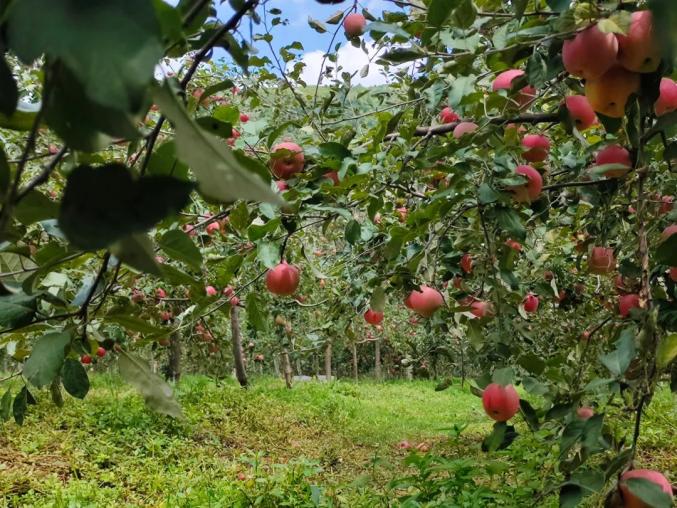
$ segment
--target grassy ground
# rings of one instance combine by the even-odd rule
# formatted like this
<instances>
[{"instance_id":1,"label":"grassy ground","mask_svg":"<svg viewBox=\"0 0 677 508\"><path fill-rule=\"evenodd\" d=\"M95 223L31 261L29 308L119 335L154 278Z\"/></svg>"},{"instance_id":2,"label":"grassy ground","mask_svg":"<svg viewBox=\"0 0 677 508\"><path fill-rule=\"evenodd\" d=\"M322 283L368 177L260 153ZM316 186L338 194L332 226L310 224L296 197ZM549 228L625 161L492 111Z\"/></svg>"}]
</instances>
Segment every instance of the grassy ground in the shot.
<instances>
[{"instance_id":1,"label":"grassy ground","mask_svg":"<svg viewBox=\"0 0 677 508\"><path fill-rule=\"evenodd\" d=\"M0 506L186 506L389 506L413 485L435 497L434 489L423 479L431 470L440 471L450 479L444 489L456 502L439 506L531 506L532 494L545 488L555 465L539 444L539 436L518 428L522 434L510 450L489 455L480 452L481 439L491 428L476 397L457 386L437 393L430 382L300 384L289 392L278 379L257 379L253 388L246 392L229 383L218 385L203 377L187 377L176 390L187 417L182 423L149 413L138 396L116 378L98 375L85 402L69 398L61 411L46 401L47 393L41 394L39 406L32 407L22 429L10 422L0 428ZM665 389L652 405L644 425L650 429L643 438L648 460L667 470L677 467L674 401ZM429 448L446 459L434 463L426 454L411 455L397 447L402 440ZM556 506L554 498L545 498L537 506Z\"/></svg>"}]
</instances>

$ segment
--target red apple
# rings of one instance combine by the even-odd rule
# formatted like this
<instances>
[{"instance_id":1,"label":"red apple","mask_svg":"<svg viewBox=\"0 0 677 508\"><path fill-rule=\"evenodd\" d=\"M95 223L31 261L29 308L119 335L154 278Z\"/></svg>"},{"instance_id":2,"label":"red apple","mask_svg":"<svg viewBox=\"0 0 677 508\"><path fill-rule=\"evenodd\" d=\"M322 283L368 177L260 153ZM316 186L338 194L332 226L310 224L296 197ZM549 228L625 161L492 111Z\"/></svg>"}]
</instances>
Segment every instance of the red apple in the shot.
<instances>
[{"instance_id":1,"label":"red apple","mask_svg":"<svg viewBox=\"0 0 677 508\"><path fill-rule=\"evenodd\" d=\"M616 261L614 257L613 249L611 248L596 246L591 249L590 256L588 262L589 273L598 274L605 274L614 270L616 265Z\"/></svg>"},{"instance_id":2,"label":"red apple","mask_svg":"<svg viewBox=\"0 0 677 508\"><path fill-rule=\"evenodd\" d=\"M522 155L524 159L530 162L541 162L547 158L550 147L550 141L545 135L529 134L524 136L521 143L524 149L528 149Z\"/></svg>"},{"instance_id":3,"label":"red apple","mask_svg":"<svg viewBox=\"0 0 677 508\"><path fill-rule=\"evenodd\" d=\"M99 358L103 358L106 354L107 350L103 347L98 347L96 353L96 354Z\"/></svg>"},{"instance_id":4,"label":"red apple","mask_svg":"<svg viewBox=\"0 0 677 508\"><path fill-rule=\"evenodd\" d=\"M673 209L674 203L674 198L671 196L662 196L661 198L661 202L659 210L660 215L670 213Z\"/></svg>"},{"instance_id":5,"label":"red apple","mask_svg":"<svg viewBox=\"0 0 677 508\"><path fill-rule=\"evenodd\" d=\"M598 122L597 117L586 96L579 95L565 97L565 105L571 118L579 131L585 130Z\"/></svg>"},{"instance_id":6,"label":"red apple","mask_svg":"<svg viewBox=\"0 0 677 508\"><path fill-rule=\"evenodd\" d=\"M340 182L338 172L334 171L328 171L330 172L326 172L323 176L328 179L332 181L334 185L339 185Z\"/></svg>"},{"instance_id":7,"label":"red apple","mask_svg":"<svg viewBox=\"0 0 677 508\"><path fill-rule=\"evenodd\" d=\"M414 290L411 292L405 301L405 305L422 316L429 317L433 315L438 309L444 305L444 301L440 292L435 289L425 285L421 285L418 291Z\"/></svg>"},{"instance_id":8,"label":"red apple","mask_svg":"<svg viewBox=\"0 0 677 508\"><path fill-rule=\"evenodd\" d=\"M485 388L482 396L482 400L485 411L489 417L499 422L503 422L507 421L511 418L519 411L520 405L520 401L518 393L511 384L504 386L496 383L492 383Z\"/></svg>"},{"instance_id":9,"label":"red apple","mask_svg":"<svg viewBox=\"0 0 677 508\"><path fill-rule=\"evenodd\" d=\"M533 313L537 311L539 304L539 300L537 296L533 294L529 293L524 298L522 303L524 308L525 312L529 313Z\"/></svg>"},{"instance_id":10,"label":"red apple","mask_svg":"<svg viewBox=\"0 0 677 508\"><path fill-rule=\"evenodd\" d=\"M383 320L384 315L383 312L375 311L373 309L369 309L365 312L364 317L365 321L370 324L375 326L380 324Z\"/></svg>"},{"instance_id":11,"label":"red apple","mask_svg":"<svg viewBox=\"0 0 677 508\"><path fill-rule=\"evenodd\" d=\"M209 223L206 227L206 232L211 236L216 233L220 231L220 225L217 221Z\"/></svg>"},{"instance_id":12,"label":"red apple","mask_svg":"<svg viewBox=\"0 0 677 508\"><path fill-rule=\"evenodd\" d=\"M160 315L160 317L161 321L166 322L170 321L172 319L173 315L171 311L162 311Z\"/></svg>"},{"instance_id":13,"label":"red apple","mask_svg":"<svg viewBox=\"0 0 677 508\"><path fill-rule=\"evenodd\" d=\"M448 107L443 108L439 115L442 123L445 124L456 122L459 120L459 116L453 110L453 109L447 106Z\"/></svg>"},{"instance_id":14,"label":"red apple","mask_svg":"<svg viewBox=\"0 0 677 508\"><path fill-rule=\"evenodd\" d=\"M453 137L457 139L461 138L464 134L471 133L477 130L479 126L473 122L461 122L453 129Z\"/></svg>"},{"instance_id":15,"label":"red apple","mask_svg":"<svg viewBox=\"0 0 677 508\"><path fill-rule=\"evenodd\" d=\"M461 268L466 274L470 274L472 272L473 266L473 261L472 256L468 253L467 253L462 256L459 264Z\"/></svg>"},{"instance_id":16,"label":"red apple","mask_svg":"<svg viewBox=\"0 0 677 508\"><path fill-rule=\"evenodd\" d=\"M362 14L358 13L352 13L347 15L344 19L343 24L344 30L347 36L351 38L359 36L363 34L366 26L366 19Z\"/></svg>"},{"instance_id":17,"label":"red apple","mask_svg":"<svg viewBox=\"0 0 677 508\"><path fill-rule=\"evenodd\" d=\"M412 448L412 446L409 441L405 440L401 440L397 445L399 449L402 449L407 450Z\"/></svg>"},{"instance_id":18,"label":"red apple","mask_svg":"<svg viewBox=\"0 0 677 508\"><path fill-rule=\"evenodd\" d=\"M81 356L80 360L82 364L87 365L91 364L92 362L92 358L89 354L85 354Z\"/></svg>"},{"instance_id":19,"label":"red apple","mask_svg":"<svg viewBox=\"0 0 677 508\"><path fill-rule=\"evenodd\" d=\"M516 250L514 251L520 252L522 251L522 247L521 243L515 240L511 239L507 239L504 244L511 249Z\"/></svg>"},{"instance_id":20,"label":"red apple","mask_svg":"<svg viewBox=\"0 0 677 508\"><path fill-rule=\"evenodd\" d=\"M239 305L240 301L240 299L236 296L232 296L229 301L229 302L232 307L235 307Z\"/></svg>"},{"instance_id":21,"label":"red apple","mask_svg":"<svg viewBox=\"0 0 677 508\"><path fill-rule=\"evenodd\" d=\"M573 75L588 80L593 80L599 78L615 64L619 46L616 37L611 33L602 33L595 24L576 34L574 38L565 41L562 50L562 58L566 71Z\"/></svg>"},{"instance_id":22,"label":"red apple","mask_svg":"<svg viewBox=\"0 0 677 508\"><path fill-rule=\"evenodd\" d=\"M164 299L168 296L167 295L164 289L160 288L159 287L156 291L156 297L159 299Z\"/></svg>"},{"instance_id":23,"label":"red apple","mask_svg":"<svg viewBox=\"0 0 677 508\"><path fill-rule=\"evenodd\" d=\"M677 82L667 77L662 77L659 88L660 94L655 104L655 112L657 116L661 116L671 112L677 110Z\"/></svg>"},{"instance_id":24,"label":"red apple","mask_svg":"<svg viewBox=\"0 0 677 508\"><path fill-rule=\"evenodd\" d=\"M298 144L291 142L285 142L275 145L272 150L273 156L271 163L271 168L274 175L278 178L285 180L289 179L303 170L305 159L303 150ZM283 151L287 153L275 155L275 152Z\"/></svg>"},{"instance_id":25,"label":"red apple","mask_svg":"<svg viewBox=\"0 0 677 508\"><path fill-rule=\"evenodd\" d=\"M515 170L516 174L526 177L528 181L526 184L519 186L515 186L510 189L513 193L513 198L518 202L531 202L536 200L540 195L543 185L542 176L537 170L530 166L526 165L520 165Z\"/></svg>"},{"instance_id":26,"label":"red apple","mask_svg":"<svg viewBox=\"0 0 677 508\"><path fill-rule=\"evenodd\" d=\"M628 150L617 144L613 144L607 146L596 154L595 159L595 164L599 166L607 164L617 164L625 166L627 169L620 168L607 171L603 174L608 178L618 178L624 176L632 167L632 162Z\"/></svg>"},{"instance_id":27,"label":"red apple","mask_svg":"<svg viewBox=\"0 0 677 508\"><path fill-rule=\"evenodd\" d=\"M223 289L223 295L227 297L229 297L233 295L234 291L233 287L229 285Z\"/></svg>"},{"instance_id":28,"label":"red apple","mask_svg":"<svg viewBox=\"0 0 677 508\"><path fill-rule=\"evenodd\" d=\"M590 337L590 331L586 330L584 330L581 335L581 340L586 341L588 341Z\"/></svg>"},{"instance_id":29,"label":"red apple","mask_svg":"<svg viewBox=\"0 0 677 508\"><path fill-rule=\"evenodd\" d=\"M219 293L218 292L215 287L214 287L210 285L205 288L205 290L206 296L211 297L215 296Z\"/></svg>"},{"instance_id":30,"label":"red apple","mask_svg":"<svg viewBox=\"0 0 677 508\"><path fill-rule=\"evenodd\" d=\"M669 271L669 275L670 279L674 282L677 282L677 267L670 267Z\"/></svg>"},{"instance_id":31,"label":"red apple","mask_svg":"<svg viewBox=\"0 0 677 508\"><path fill-rule=\"evenodd\" d=\"M137 289L133 289L132 291L131 300L135 303L141 303L145 301L145 294Z\"/></svg>"},{"instance_id":32,"label":"red apple","mask_svg":"<svg viewBox=\"0 0 677 508\"><path fill-rule=\"evenodd\" d=\"M281 296L289 296L295 293L300 281L300 271L295 265L290 265L285 261L283 261L273 268L268 270L266 277L266 286L271 293Z\"/></svg>"},{"instance_id":33,"label":"red apple","mask_svg":"<svg viewBox=\"0 0 677 508\"><path fill-rule=\"evenodd\" d=\"M512 87L512 82L517 78L525 74L524 70L514 69L510 69L499 74L495 79L492 85L493 91L504 90L510 91ZM534 87L530 86L525 86L520 91L518 98L518 103L523 106L530 102L536 96L536 91Z\"/></svg>"},{"instance_id":34,"label":"red apple","mask_svg":"<svg viewBox=\"0 0 677 508\"><path fill-rule=\"evenodd\" d=\"M664 241L674 234L677 233L677 224L673 224L671 225L666 227L663 231L661 235L661 240Z\"/></svg>"},{"instance_id":35,"label":"red apple","mask_svg":"<svg viewBox=\"0 0 677 508\"><path fill-rule=\"evenodd\" d=\"M631 479L645 479L657 485L665 493L672 498L672 486L665 476L659 472L645 469L635 469L624 473L621 477L619 486L622 494L624 504L623 505L624 508L651 508L651 506L645 503L634 494L630 490L625 482Z\"/></svg>"},{"instance_id":36,"label":"red apple","mask_svg":"<svg viewBox=\"0 0 677 508\"><path fill-rule=\"evenodd\" d=\"M400 207L396 209L397 214L398 212L400 222L404 223L407 220L408 210L406 207Z\"/></svg>"},{"instance_id":37,"label":"red apple","mask_svg":"<svg viewBox=\"0 0 677 508\"><path fill-rule=\"evenodd\" d=\"M582 406L584 407L579 407L576 412L578 418L582 420L587 420L593 416L594 416L594 409L588 406Z\"/></svg>"},{"instance_id":38,"label":"red apple","mask_svg":"<svg viewBox=\"0 0 677 508\"><path fill-rule=\"evenodd\" d=\"M494 316L494 308L492 303L490 302L479 300L475 300L470 303L470 311L475 317L480 319L485 318L489 318Z\"/></svg>"},{"instance_id":39,"label":"red apple","mask_svg":"<svg viewBox=\"0 0 677 508\"><path fill-rule=\"evenodd\" d=\"M650 73L656 71L660 63L662 55L662 44L654 33L652 13L648 10L634 11L631 16L631 22L627 35L617 34L616 36L618 43L618 62L627 70L640 73Z\"/></svg>"},{"instance_id":40,"label":"red apple","mask_svg":"<svg viewBox=\"0 0 677 508\"><path fill-rule=\"evenodd\" d=\"M240 116L240 120L243 124L244 123L248 122L250 118L247 114L243 113L241 113Z\"/></svg>"},{"instance_id":41,"label":"red apple","mask_svg":"<svg viewBox=\"0 0 677 508\"><path fill-rule=\"evenodd\" d=\"M189 224L185 224L183 227L183 231L191 237L194 237L197 233L193 225Z\"/></svg>"},{"instance_id":42,"label":"red apple","mask_svg":"<svg viewBox=\"0 0 677 508\"><path fill-rule=\"evenodd\" d=\"M631 294L618 295L618 308L620 316L624 318L628 317L630 315L630 311L635 308L640 308L640 298L638 294L631 293Z\"/></svg>"}]
</instances>

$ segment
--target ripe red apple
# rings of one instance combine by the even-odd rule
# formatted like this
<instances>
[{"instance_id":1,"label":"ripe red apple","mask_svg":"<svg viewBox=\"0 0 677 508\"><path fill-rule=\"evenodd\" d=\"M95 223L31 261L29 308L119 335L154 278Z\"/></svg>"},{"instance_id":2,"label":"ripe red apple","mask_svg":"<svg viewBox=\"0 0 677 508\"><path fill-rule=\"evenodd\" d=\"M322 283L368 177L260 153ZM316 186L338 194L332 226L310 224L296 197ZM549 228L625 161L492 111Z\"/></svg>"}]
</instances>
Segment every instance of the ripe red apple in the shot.
<instances>
[{"instance_id":1,"label":"ripe red apple","mask_svg":"<svg viewBox=\"0 0 677 508\"><path fill-rule=\"evenodd\" d=\"M493 91L504 90L510 91L512 87L512 82L517 78L525 74L524 70L515 69L511 69L501 73L497 76L492 84ZM518 103L523 106L529 103L536 95L536 89L530 85L522 88L518 96Z\"/></svg>"},{"instance_id":2,"label":"ripe red apple","mask_svg":"<svg viewBox=\"0 0 677 508\"><path fill-rule=\"evenodd\" d=\"M594 416L594 409L588 406L582 406L577 409L576 413L578 418L582 420L587 420L593 416Z\"/></svg>"},{"instance_id":3,"label":"ripe red apple","mask_svg":"<svg viewBox=\"0 0 677 508\"><path fill-rule=\"evenodd\" d=\"M519 395L515 389L511 384L505 386L495 383L491 383L485 388L482 396L482 400L485 411L489 417L499 422L503 422L507 421L511 418L519 411L520 405Z\"/></svg>"},{"instance_id":4,"label":"ripe red apple","mask_svg":"<svg viewBox=\"0 0 677 508\"><path fill-rule=\"evenodd\" d=\"M671 112L677 110L677 82L667 77L662 77L660 84L660 94L655 104L655 112L657 116L661 116Z\"/></svg>"},{"instance_id":5,"label":"ripe red apple","mask_svg":"<svg viewBox=\"0 0 677 508\"><path fill-rule=\"evenodd\" d=\"M624 473L621 477L619 486L622 494L624 504L623 505L624 508L651 508L651 506L645 503L631 492L629 488L625 482L634 478L647 480L659 486L661 490L672 498L672 486L665 476L659 472L645 469L635 469Z\"/></svg>"},{"instance_id":6,"label":"ripe red apple","mask_svg":"<svg viewBox=\"0 0 677 508\"><path fill-rule=\"evenodd\" d=\"M652 13L648 10L636 11L632 13L630 27L626 35L618 34L616 36L618 43L618 61L625 68L631 71L642 73L650 73L656 71L660 63L662 54L661 44L654 32Z\"/></svg>"},{"instance_id":7,"label":"ripe red apple","mask_svg":"<svg viewBox=\"0 0 677 508\"><path fill-rule=\"evenodd\" d=\"M137 289L133 289L132 292L131 298L132 302L137 303L141 303L145 301L145 297L144 293Z\"/></svg>"},{"instance_id":8,"label":"ripe red apple","mask_svg":"<svg viewBox=\"0 0 677 508\"><path fill-rule=\"evenodd\" d=\"M618 42L613 33L604 33L598 29L596 24L578 33L574 38L565 41L562 50L563 63L566 71L575 76L588 80L599 78L615 64L618 52Z\"/></svg>"},{"instance_id":9,"label":"ripe red apple","mask_svg":"<svg viewBox=\"0 0 677 508\"><path fill-rule=\"evenodd\" d=\"M620 145L613 144L607 146L598 152L595 157L595 164L599 166L607 164L617 164L625 166L628 169L615 169L607 171L603 174L608 178L617 178L625 176L632 167L632 163L629 151Z\"/></svg>"},{"instance_id":10,"label":"ripe red apple","mask_svg":"<svg viewBox=\"0 0 677 508\"><path fill-rule=\"evenodd\" d=\"M234 291L233 287L229 285L223 289L223 295L227 297L229 297L233 295Z\"/></svg>"},{"instance_id":11,"label":"ripe red apple","mask_svg":"<svg viewBox=\"0 0 677 508\"><path fill-rule=\"evenodd\" d=\"M470 303L470 311L475 317L480 319L485 318L491 318L495 315L493 304L490 302L479 300L475 300Z\"/></svg>"},{"instance_id":12,"label":"ripe red apple","mask_svg":"<svg viewBox=\"0 0 677 508\"><path fill-rule=\"evenodd\" d=\"M273 268L269 269L266 275L266 286L271 293L281 296L289 296L295 293L300 281L300 271L295 265L290 265L285 261L283 261Z\"/></svg>"},{"instance_id":13,"label":"ripe red apple","mask_svg":"<svg viewBox=\"0 0 677 508\"><path fill-rule=\"evenodd\" d=\"M624 318L628 317L630 315L630 311L635 308L640 308L640 300L639 295L632 293L630 294L618 295L618 308L620 316Z\"/></svg>"},{"instance_id":14,"label":"ripe red apple","mask_svg":"<svg viewBox=\"0 0 677 508\"><path fill-rule=\"evenodd\" d=\"M588 262L589 273L604 274L611 272L615 269L616 263L614 256L613 249L611 248L597 246L592 248Z\"/></svg>"},{"instance_id":15,"label":"ripe red apple","mask_svg":"<svg viewBox=\"0 0 677 508\"><path fill-rule=\"evenodd\" d=\"M524 308L525 312L532 313L536 312L538 308L539 304L539 300L537 296L533 294L529 293L524 298L522 303Z\"/></svg>"},{"instance_id":16,"label":"ripe red apple","mask_svg":"<svg viewBox=\"0 0 677 508\"><path fill-rule=\"evenodd\" d=\"M581 340L585 341L589 340L590 336L590 331L586 330L584 330L581 335Z\"/></svg>"},{"instance_id":17,"label":"ripe red apple","mask_svg":"<svg viewBox=\"0 0 677 508\"><path fill-rule=\"evenodd\" d=\"M406 222L408 213L408 209L405 207L400 207L396 209L397 214L399 215L399 219L402 223Z\"/></svg>"},{"instance_id":18,"label":"ripe red apple","mask_svg":"<svg viewBox=\"0 0 677 508\"><path fill-rule=\"evenodd\" d=\"M383 312L375 311L373 309L369 309L365 312L364 317L365 321L370 324L375 326L380 324L383 320L384 315Z\"/></svg>"},{"instance_id":19,"label":"ripe red apple","mask_svg":"<svg viewBox=\"0 0 677 508\"><path fill-rule=\"evenodd\" d=\"M276 180L275 183L279 192L283 192L287 190L288 189L288 185L286 181L282 180Z\"/></svg>"},{"instance_id":20,"label":"ripe red apple","mask_svg":"<svg viewBox=\"0 0 677 508\"><path fill-rule=\"evenodd\" d=\"M156 291L156 297L159 299L163 299L167 297L167 295L164 289L160 288L159 287Z\"/></svg>"},{"instance_id":21,"label":"ripe red apple","mask_svg":"<svg viewBox=\"0 0 677 508\"><path fill-rule=\"evenodd\" d=\"M239 305L240 301L240 299L236 296L232 296L229 301L229 302L232 307L235 307Z\"/></svg>"},{"instance_id":22,"label":"ripe red apple","mask_svg":"<svg viewBox=\"0 0 677 508\"><path fill-rule=\"evenodd\" d=\"M661 240L664 241L674 234L677 233L677 224L673 224L671 225L666 227L663 231L661 235Z\"/></svg>"},{"instance_id":23,"label":"ripe red apple","mask_svg":"<svg viewBox=\"0 0 677 508\"><path fill-rule=\"evenodd\" d=\"M57 146L53 144L49 144L48 147L48 153L51 155L55 155L57 154L59 150Z\"/></svg>"},{"instance_id":24,"label":"ripe red apple","mask_svg":"<svg viewBox=\"0 0 677 508\"><path fill-rule=\"evenodd\" d=\"M334 185L339 185L340 182L338 172L334 171L328 171L330 172L326 172L323 176L328 179L332 181Z\"/></svg>"},{"instance_id":25,"label":"ripe red apple","mask_svg":"<svg viewBox=\"0 0 677 508\"><path fill-rule=\"evenodd\" d=\"M439 116L442 123L445 124L453 123L458 121L460 117L454 112L452 108L447 106L448 107L443 108Z\"/></svg>"},{"instance_id":26,"label":"ripe red apple","mask_svg":"<svg viewBox=\"0 0 677 508\"><path fill-rule=\"evenodd\" d=\"M220 224L216 221L209 223L206 227L206 232L211 236L216 233L220 231Z\"/></svg>"},{"instance_id":27,"label":"ripe red apple","mask_svg":"<svg viewBox=\"0 0 677 508\"><path fill-rule=\"evenodd\" d=\"M674 282L677 282L677 267L670 267L669 271L669 275L670 279Z\"/></svg>"},{"instance_id":28,"label":"ripe red apple","mask_svg":"<svg viewBox=\"0 0 677 508\"><path fill-rule=\"evenodd\" d=\"M640 75L619 66L614 66L603 75L595 80L588 80L585 84L585 94L591 105L594 111L609 117L616 118L622 118L625 114L625 108L627 101L631 94L639 91L640 85Z\"/></svg>"},{"instance_id":29,"label":"ripe red apple","mask_svg":"<svg viewBox=\"0 0 677 508\"><path fill-rule=\"evenodd\" d=\"M219 293L218 292L215 287L214 287L210 285L208 286L206 286L205 290L206 296L211 297L215 296Z\"/></svg>"},{"instance_id":30,"label":"ripe red apple","mask_svg":"<svg viewBox=\"0 0 677 508\"><path fill-rule=\"evenodd\" d=\"M82 364L87 365L91 364L92 362L92 358L89 354L85 354L81 356L80 360Z\"/></svg>"},{"instance_id":31,"label":"ripe red apple","mask_svg":"<svg viewBox=\"0 0 677 508\"><path fill-rule=\"evenodd\" d=\"M666 214L671 212L673 208L674 198L671 196L662 196L659 211L660 214Z\"/></svg>"},{"instance_id":32,"label":"ripe red apple","mask_svg":"<svg viewBox=\"0 0 677 508\"><path fill-rule=\"evenodd\" d=\"M402 449L407 450L412 448L412 446L409 441L405 440L401 440L397 445L399 449Z\"/></svg>"},{"instance_id":33,"label":"ripe red apple","mask_svg":"<svg viewBox=\"0 0 677 508\"><path fill-rule=\"evenodd\" d=\"M106 354L107 352L105 348L100 346L100 347L97 348L96 354L99 358L103 358Z\"/></svg>"},{"instance_id":34,"label":"ripe red apple","mask_svg":"<svg viewBox=\"0 0 677 508\"><path fill-rule=\"evenodd\" d=\"M471 133L477 130L479 126L473 122L461 122L453 129L453 137L457 139L461 138L464 134Z\"/></svg>"},{"instance_id":35,"label":"ripe red apple","mask_svg":"<svg viewBox=\"0 0 677 508\"><path fill-rule=\"evenodd\" d=\"M565 98L565 105L573 122L579 131L585 130L598 122L595 112L586 97L581 95L574 95Z\"/></svg>"},{"instance_id":36,"label":"ripe red apple","mask_svg":"<svg viewBox=\"0 0 677 508\"><path fill-rule=\"evenodd\" d=\"M540 195L543 185L542 175L535 169L533 167L526 165L520 165L515 170L516 174L526 177L528 181L525 185L515 186L509 189L513 192L513 198L520 203L525 202L529 203L536 200Z\"/></svg>"},{"instance_id":37,"label":"ripe red apple","mask_svg":"<svg viewBox=\"0 0 677 508\"><path fill-rule=\"evenodd\" d=\"M275 145L272 150L273 156L271 163L271 168L274 175L278 178L285 180L289 179L303 170L305 161L303 150L298 144L291 142L285 142ZM274 155L279 151L286 151L284 155Z\"/></svg>"},{"instance_id":38,"label":"ripe red apple","mask_svg":"<svg viewBox=\"0 0 677 508\"><path fill-rule=\"evenodd\" d=\"M240 120L243 124L244 123L248 122L250 118L249 115L245 114L246 113L241 113L240 116Z\"/></svg>"},{"instance_id":39,"label":"ripe red apple","mask_svg":"<svg viewBox=\"0 0 677 508\"><path fill-rule=\"evenodd\" d=\"M504 244L509 248L514 250L518 252L522 252L522 247L521 243L515 240L511 239L507 239Z\"/></svg>"},{"instance_id":40,"label":"ripe red apple","mask_svg":"<svg viewBox=\"0 0 677 508\"><path fill-rule=\"evenodd\" d=\"M418 291L414 289L405 300L405 305L412 310L425 317L431 317L438 309L444 305L444 301L440 292L435 289L425 285L421 285Z\"/></svg>"},{"instance_id":41,"label":"ripe red apple","mask_svg":"<svg viewBox=\"0 0 677 508\"><path fill-rule=\"evenodd\" d=\"M529 134L524 136L521 143L523 148L528 150L521 155L525 158L524 159L530 162L541 162L547 158L550 147L550 141L545 135Z\"/></svg>"},{"instance_id":42,"label":"ripe red apple","mask_svg":"<svg viewBox=\"0 0 677 508\"><path fill-rule=\"evenodd\" d=\"M170 321L172 319L173 315L171 311L162 311L160 315L160 317L161 321L166 322Z\"/></svg>"},{"instance_id":43,"label":"ripe red apple","mask_svg":"<svg viewBox=\"0 0 677 508\"><path fill-rule=\"evenodd\" d=\"M358 13L351 13L344 18L343 25L346 35L350 38L356 37L362 35L366 26L366 19L362 14Z\"/></svg>"},{"instance_id":44,"label":"ripe red apple","mask_svg":"<svg viewBox=\"0 0 677 508\"><path fill-rule=\"evenodd\" d=\"M193 225L189 224L185 224L182 229L183 229L183 231L191 237L194 237L197 233Z\"/></svg>"}]
</instances>

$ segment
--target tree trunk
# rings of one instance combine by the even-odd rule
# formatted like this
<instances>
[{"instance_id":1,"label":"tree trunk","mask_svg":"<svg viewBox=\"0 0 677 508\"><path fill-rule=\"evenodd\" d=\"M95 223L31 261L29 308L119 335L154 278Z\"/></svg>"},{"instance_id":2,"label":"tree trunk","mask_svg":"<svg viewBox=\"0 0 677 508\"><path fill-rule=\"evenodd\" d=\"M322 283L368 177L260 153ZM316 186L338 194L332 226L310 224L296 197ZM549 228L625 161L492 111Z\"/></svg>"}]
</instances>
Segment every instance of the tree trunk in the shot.
<instances>
[{"instance_id":1,"label":"tree trunk","mask_svg":"<svg viewBox=\"0 0 677 508\"><path fill-rule=\"evenodd\" d=\"M182 352L180 340L180 335L177 333L173 333L170 337L168 363L166 369L166 378L171 381L178 382L181 375L181 360Z\"/></svg>"},{"instance_id":2,"label":"tree trunk","mask_svg":"<svg viewBox=\"0 0 677 508\"><path fill-rule=\"evenodd\" d=\"M318 378L320 374L320 370L319 355L316 353L313 354L314 373L316 378Z\"/></svg>"},{"instance_id":3,"label":"tree trunk","mask_svg":"<svg viewBox=\"0 0 677 508\"><path fill-rule=\"evenodd\" d=\"M279 362L277 355L274 355L273 358L273 364L274 372L277 377L281 377L280 367Z\"/></svg>"},{"instance_id":4,"label":"tree trunk","mask_svg":"<svg viewBox=\"0 0 677 508\"><path fill-rule=\"evenodd\" d=\"M235 370L236 377L241 387L247 387L247 378L243 354L239 316L239 306L231 306L231 344Z\"/></svg>"},{"instance_id":5,"label":"tree trunk","mask_svg":"<svg viewBox=\"0 0 677 508\"><path fill-rule=\"evenodd\" d=\"M332 376L332 345L331 341L327 341L325 348L324 365L324 371L327 381L330 381Z\"/></svg>"},{"instance_id":6,"label":"tree trunk","mask_svg":"<svg viewBox=\"0 0 677 508\"><path fill-rule=\"evenodd\" d=\"M379 380L381 379L381 357L380 340L376 340L374 343L375 349L375 361L374 374L376 379Z\"/></svg>"},{"instance_id":7,"label":"tree trunk","mask_svg":"<svg viewBox=\"0 0 677 508\"><path fill-rule=\"evenodd\" d=\"M302 369L301 360L297 355L297 358L295 360L296 365L296 369L297 375L302 375Z\"/></svg>"},{"instance_id":8,"label":"tree trunk","mask_svg":"<svg viewBox=\"0 0 677 508\"><path fill-rule=\"evenodd\" d=\"M286 348L283 350L282 357L283 369L285 382L288 389L292 389L293 372L289 356L288 350Z\"/></svg>"},{"instance_id":9,"label":"tree trunk","mask_svg":"<svg viewBox=\"0 0 677 508\"><path fill-rule=\"evenodd\" d=\"M353 342L352 347L352 365L353 377L356 382L359 378L358 373L358 365L357 346Z\"/></svg>"}]
</instances>

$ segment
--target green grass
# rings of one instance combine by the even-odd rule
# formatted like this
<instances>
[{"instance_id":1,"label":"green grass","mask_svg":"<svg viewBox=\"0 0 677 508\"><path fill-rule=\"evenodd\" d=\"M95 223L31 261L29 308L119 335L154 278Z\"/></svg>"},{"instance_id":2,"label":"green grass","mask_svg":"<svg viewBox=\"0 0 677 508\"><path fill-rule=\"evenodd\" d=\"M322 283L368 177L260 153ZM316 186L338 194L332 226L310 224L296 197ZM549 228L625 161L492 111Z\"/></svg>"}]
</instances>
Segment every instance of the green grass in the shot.
<instances>
[{"instance_id":1,"label":"green grass","mask_svg":"<svg viewBox=\"0 0 677 508\"><path fill-rule=\"evenodd\" d=\"M94 387L84 402L69 398L61 410L50 404L46 392L39 394L39 405L31 406L23 428L9 422L0 427L0 506L165 506L170 507L225 506L388 506L397 496L421 490L421 476L410 476L430 455L411 455L396 446L404 439L415 445L423 443L447 461L441 467L453 480L445 489L462 506L517 506L545 487L553 475L554 459L541 444L539 436L518 425L521 435L509 450L487 455L480 451L481 440L492 428L475 396L457 386L435 393L433 382L300 383L290 391L277 379L255 379L253 388L245 392L231 383L216 384L204 377L186 377L176 389L187 419L177 422L147 411L139 396L113 376L94 376ZM674 401L665 389L652 404L644 425L651 429L643 440L653 459L664 469L675 465ZM556 506L552 495L539 506ZM395 490L388 485L395 478L402 479Z\"/></svg>"}]
</instances>

